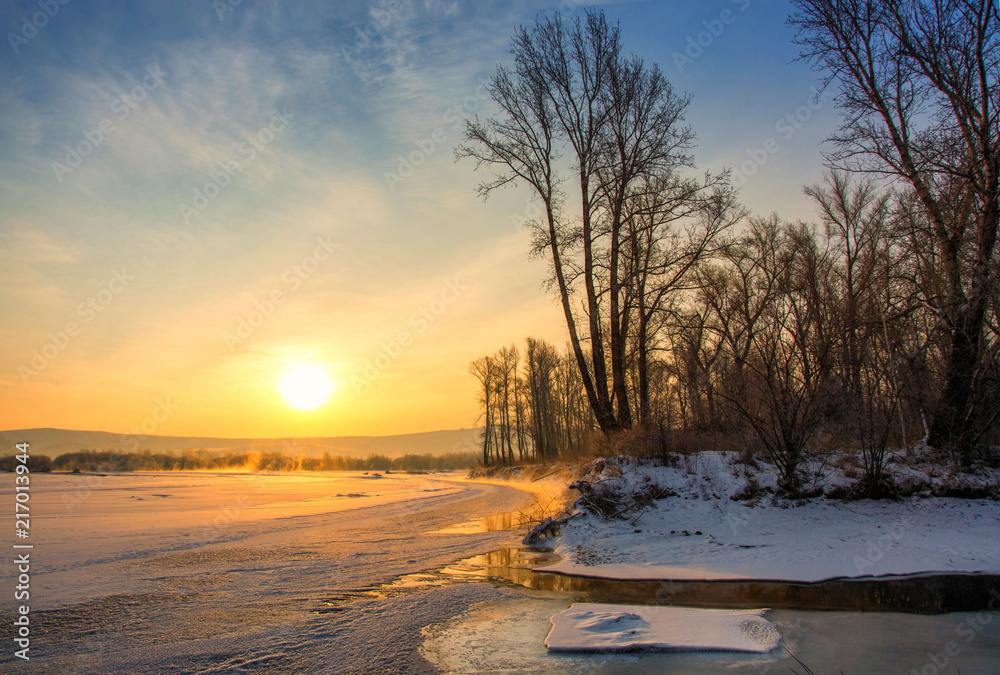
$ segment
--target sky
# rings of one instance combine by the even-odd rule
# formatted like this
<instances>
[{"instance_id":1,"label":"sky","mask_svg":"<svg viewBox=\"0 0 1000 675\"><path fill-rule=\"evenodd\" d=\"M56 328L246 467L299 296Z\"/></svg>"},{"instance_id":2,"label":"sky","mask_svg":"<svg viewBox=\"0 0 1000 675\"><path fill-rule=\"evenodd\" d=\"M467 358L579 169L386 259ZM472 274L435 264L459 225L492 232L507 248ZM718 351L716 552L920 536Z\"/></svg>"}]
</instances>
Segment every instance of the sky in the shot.
<instances>
[{"instance_id":1,"label":"sky","mask_svg":"<svg viewBox=\"0 0 1000 675\"><path fill-rule=\"evenodd\" d=\"M34 0L0 5L0 231L0 429L48 427L133 433L243 437L382 435L476 426L477 408L469 361L531 335L562 345L567 339L560 306L545 288L546 262L529 258L529 236L522 225L532 208L526 189L508 190L482 202L474 188L487 177L453 156L466 118L494 111L483 84L508 55L512 31L552 13L582 14L586 6L569 0L472 2L433 0L241 1L237 0L159 1ZM693 96L686 118L699 139L694 155L699 171L732 168L743 202L753 213L816 220L802 187L822 181L824 140L838 127L833 94L816 102L818 75L797 58L786 2L778 0L668 0L600 3L609 19L620 23L625 49L660 67L675 89ZM331 373L335 390L327 403L310 412L291 408L277 389L284 372L298 364L316 364Z\"/></svg>"}]
</instances>

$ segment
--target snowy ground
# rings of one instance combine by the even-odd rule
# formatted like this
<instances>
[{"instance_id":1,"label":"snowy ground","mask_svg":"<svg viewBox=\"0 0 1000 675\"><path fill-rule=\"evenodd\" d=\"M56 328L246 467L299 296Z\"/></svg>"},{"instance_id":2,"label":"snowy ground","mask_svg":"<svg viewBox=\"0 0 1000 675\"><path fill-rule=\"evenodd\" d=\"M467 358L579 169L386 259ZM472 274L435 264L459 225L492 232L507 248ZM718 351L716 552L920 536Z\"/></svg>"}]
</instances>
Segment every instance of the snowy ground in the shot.
<instances>
[{"instance_id":1,"label":"snowy ground","mask_svg":"<svg viewBox=\"0 0 1000 675\"><path fill-rule=\"evenodd\" d=\"M134 561L156 555L200 551L208 545L237 541L250 533L279 532L294 528L311 517L343 511L410 502L428 496L454 496L465 491L460 486L410 477L345 474L295 474L144 473L93 475L40 474L33 477L32 502L32 542L37 549L34 585L37 591L33 604L37 609L51 609L116 593L131 592L142 579L130 573L120 574L122 561ZM10 569L0 563L0 573Z\"/></svg>"},{"instance_id":2,"label":"snowy ground","mask_svg":"<svg viewBox=\"0 0 1000 675\"><path fill-rule=\"evenodd\" d=\"M606 578L695 580L760 579L814 582L839 577L874 577L900 574L978 572L1000 573L1000 501L912 496L898 501L843 501L822 497L792 502L769 493L767 466L748 475L734 453L703 453L680 458L674 467L653 467L609 462L599 466L595 481L611 481L627 490L648 489L650 485L672 496L657 500L654 507L622 519L604 520L590 514L572 519L552 545L562 561L547 569L559 573ZM828 483L845 479L835 474L827 478Z\"/></svg>"}]
</instances>

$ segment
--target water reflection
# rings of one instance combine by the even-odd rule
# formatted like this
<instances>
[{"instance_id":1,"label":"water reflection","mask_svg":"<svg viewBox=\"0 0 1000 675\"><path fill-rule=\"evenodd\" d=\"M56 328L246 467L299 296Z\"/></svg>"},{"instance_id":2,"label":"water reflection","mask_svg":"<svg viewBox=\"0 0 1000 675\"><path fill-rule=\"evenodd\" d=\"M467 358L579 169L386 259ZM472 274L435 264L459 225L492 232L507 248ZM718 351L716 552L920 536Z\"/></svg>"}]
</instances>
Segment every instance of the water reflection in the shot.
<instances>
[{"instance_id":1,"label":"water reflection","mask_svg":"<svg viewBox=\"0 0 1000 675\"><path fill-rule=\"evenodd\" d=\"M457 524L432 532L428 534L475 534L511 530L525 526L534 520L538 508L536 504L530 509L491 515L486 517Z\"/></svg>"},{"instance_id":2,"label":"water reflection","mask_svg":"<svg viewBox=\"0 0 1000 675\"><path fill-rule=\"evenodd\" d=\"M547 517L556 517L569 511L574 496L564 488L543 494L533 493L531 503L517 510L494 514L449 526L438 530L428 532L428 534L452 535L459 534L475 534L495 532L526 528L541 522Z\"/></svg>"},{"instance_id":3,"label":"water reflection","mask_svg":"<svg viewBox=\"0 0 1000 675\"><path fill-rule=\"evenodd\" d=\"M544 572L544 567L559 559L548 550L527 547L503 549L465 559L443 568L404 576L381 586L346 590L328 598L319 613L338 611L347 603L361 597L388 598L423 589L461 583L491 582L539 591L563 594L571 601L685 606L690 607L744 609L756 608L911 612L928 614L985 609L993 597L1000 594L1000 577L995 575L967 574L884 577L876 579L841 579L815 583L793 583L781 581L671 581L614 580L574 576Z\"/></svg>"}]
</instances>

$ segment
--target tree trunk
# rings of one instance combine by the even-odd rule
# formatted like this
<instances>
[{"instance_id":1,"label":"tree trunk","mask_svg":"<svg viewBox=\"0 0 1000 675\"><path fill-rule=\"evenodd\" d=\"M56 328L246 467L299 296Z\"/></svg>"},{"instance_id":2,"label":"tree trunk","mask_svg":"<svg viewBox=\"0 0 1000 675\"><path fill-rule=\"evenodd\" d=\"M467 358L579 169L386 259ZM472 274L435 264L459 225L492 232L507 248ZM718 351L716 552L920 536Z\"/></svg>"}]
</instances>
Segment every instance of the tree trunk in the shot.
<instances>
[{"instance_id":1,"label":"tree trunk","mask_svg":"<svg viewBox=\"0 0 1000 675\"><path fill-rule=\"evenodd\" d=\"M645 317L640 317L638 332L638 361L637 366L638 374L639 423L644 426L651 424L651 412L648 373L648 349L646 331L647 330Z\"/></svg>"},{"instance_id":2,"label":"tree trunk","mask_svg":"<svg viewBox=\"0 0 1000 675\"><path fill-rule=\"evenodd\" d=\"M589 402L597 420L600 429L606 434L619 430L618 423L611 410L606 388L606 373L603 365L598 369L597 353L601 354L599 363L603 364L603 348L599 348L599 352L594 352L594 343L600 344L599 331L591 341L595 360L593 378L579 339L560 253L555 225L555 217L550 205L546 206L549 229L549 246L553 259L553 266L570 337L571 344ZM591 328L592 332L595 319L599 321L599 317L591 316ZM593 289L592 279L588 285L588 297ZM595 385L595 381L605 383L600 389ZM596 308L596 292L593 301ZM589 251L591 246L585 244ZM590 258L591 269L593 263Z\"/></svg>"},{"instance_id":3,"label":"tree trunk","mask_svg":"<svg viewBox=\"0 0 1000 675\"><path fill-rule=\"evenodd\" d=\"M626 380L626 368L625 357L627 338L627 320L624 316L620 295L620 284L618 278L618 268L620 260L619 241L619 228L616 224L612 226L609 291L610 297L609 306L610 340L612 379L612 388L617 405L617 420L620 428L625 429L632 427L632 413L630 405ZM616 222L620 217L620 213L613 216Z\"/></svg>"},{"instance_id":4,"label":"tree trunk","mask_svg":"<svg viewBox=\"0 0 1000 675\"><path fill-rule=\"evenodd\" d=\"M980 302L981 307L972 308L966 322L953 333L948 357L944 387L928 435L927 443L932 447L955 451L964 467L971 463L971 455L978 437L973 415L976 391L976 374L982 353L981 338L983 326L985 302Z\"/></svg>"}]
</instances>

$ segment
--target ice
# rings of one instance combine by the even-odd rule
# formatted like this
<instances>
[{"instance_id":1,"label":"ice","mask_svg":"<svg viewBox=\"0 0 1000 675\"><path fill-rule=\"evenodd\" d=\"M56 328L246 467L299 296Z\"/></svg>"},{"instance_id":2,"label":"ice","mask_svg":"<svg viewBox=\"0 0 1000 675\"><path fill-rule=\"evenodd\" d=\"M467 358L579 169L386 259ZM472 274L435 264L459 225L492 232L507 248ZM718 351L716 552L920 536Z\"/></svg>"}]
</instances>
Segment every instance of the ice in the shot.
<instances>
[{"instance_id":1,"label":"ice","mask_svg":"<svg viewBox=\"0 0 1000 675\"><path fill-rule=\"evenodd\" d=\"M577 603L552 618L552 628L544 643L550 651L607 652L649 650L662 651L732 651L766 653L780 645L781 637L775 625L762 617L767 610L728 610L588 603Z\"/></svg>"},{"instance_id":2,"label":"ice","mask_svg":"<svg viewBox=\"0 0 1000 675\"><path fill-rule=\"evenodd\" d=\"M435 477L402 475L383 478L375 485L364 476L350 473L316 473L256 474L195 472L187 473L69 474L40 474L32 476L32 540L36 561L33 606L44 609L69 605L110 594L130 592L141 580L141 576L120 573L119 564L159 554L193 550L242 539L253 534L291 532L304 521L342 511L391 506L403 513L408 505L424 499L458 497L465 489L459 482L446 482ZM12 502L13 481L0 489L0 497ZM10 558L0 562L0 575L8 569ZM431 495L421 492L431 484L439 489Z\"/></svg>"},{"instance_id":3,"label":"ice","mask_svg":"<svg viewBox=\"0 0 1000 675\"><path fill-rule=\"evenodd\" d=\"M0 656L0 672L91 674L193 672L355 673L408 671L424 625L446 621L474 603L497 597L500 592L485 584L457 584L451 587L402 589L384 596L366 593L405 575L446 566L471 548L489 550L516 542L515 533L429 537L425 531L474 516L523 508L530 497L520 490L447 480L445 475L391 475L373 482L348 473L219 474L181 472L156 474L36 474L31 480L31 663L20 664L11 650ZM18 574L14 549L0 555L0 575ZM0 499L14 504L14 480L0 486ZM337 598L346 598L340 612L322 613ZM335 497L339 494L364 494L355 498Z\"/></svg>"},{"instance_id":4,"label":"ice","mask_svg":"<svg viewBox=\"0 0 1000 675\"><path fill-rule=\"evenodd\" d=\"M551 618L568 607L571 602L544 596L527 599L521 596L471 607L466 613L444 624L426 629L421 654L441 672L474 673L568 673L594 675L658 675L670 673L717 675L721 673L807 673L796 658L817 673L997 673L1000 654L1000 621L985 622L985 616L976 612L927 615L882 612L771 610L765 617L776 626L783 640L778 648L765 653L713 651L559 652L546 649L543 640L552 626Z\"/></svg>"}]
</instances>

